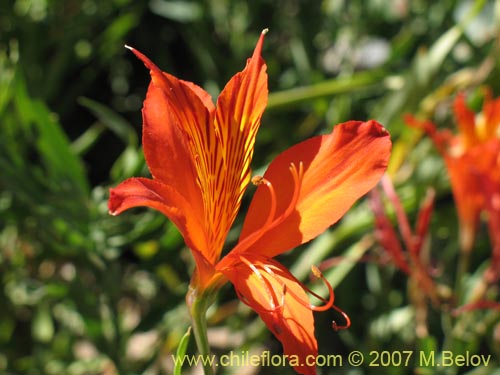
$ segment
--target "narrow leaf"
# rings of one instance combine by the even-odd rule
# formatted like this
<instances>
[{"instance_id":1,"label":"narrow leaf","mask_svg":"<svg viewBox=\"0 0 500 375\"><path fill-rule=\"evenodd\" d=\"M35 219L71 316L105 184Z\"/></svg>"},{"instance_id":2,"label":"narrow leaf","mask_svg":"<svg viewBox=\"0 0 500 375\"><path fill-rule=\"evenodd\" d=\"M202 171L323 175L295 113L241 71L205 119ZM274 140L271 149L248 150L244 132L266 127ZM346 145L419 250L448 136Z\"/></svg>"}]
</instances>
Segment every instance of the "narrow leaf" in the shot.
<instances>
[{"instance_id":1,"label":"narrow leaf","mask_svg":"<svg viewBox=\"0 0 500 375\"><path fill-rule=\"evenodd\" d=\"M89 110L107 127L127 145L133 146L137 146L138 142L138 138L135 130L131 124L107 106L85 97L80 97L78 102Z\"/></svg>"},{"instance_id":2,"label":"narrow leaf","mask_svg":"<svg viewBox=\"0 0 500 375\"><path fill-rule=\"evenodd\" d=\"M178 359L182 359L186 354L186 352L188 345L191 333L191 327L189 326L186 332L181 339L178 346L176 353L176 357L177 361L175 362L175 366L173 371L173 375L181 375L181 371L182 365L184 361Z\"/></svg>"}]
</instances>

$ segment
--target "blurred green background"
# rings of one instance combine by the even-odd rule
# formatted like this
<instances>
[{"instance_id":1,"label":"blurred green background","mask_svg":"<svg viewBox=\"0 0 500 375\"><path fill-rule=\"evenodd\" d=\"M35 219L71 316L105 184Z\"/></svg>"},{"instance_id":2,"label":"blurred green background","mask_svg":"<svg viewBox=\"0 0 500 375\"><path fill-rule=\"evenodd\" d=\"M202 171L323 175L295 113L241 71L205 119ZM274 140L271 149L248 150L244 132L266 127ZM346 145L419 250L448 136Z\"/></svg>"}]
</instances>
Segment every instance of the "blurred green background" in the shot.
<instances>
[{"instance_id":1,"label":"blurred green background","mask_svg":"<svg viewBox=\"0 0 500 375\"><path fill-rule=\"evenodd\" d=\"M363 0L221 0L191 1L147 0L2 0L0 10L0 374L44 375L117 374L172 374L172 356L189 324L184 298L192 269L190 254L174 226L156 211L136 209L114 218L107 214L108 189L129 176L148 175L141 149L141 107L149 81L148 71L123 45L128 44L142 51L164 70L183 79L198 83L215 97L230 77L243 68L263 28L270 28L262 54L268 65L270 98L257 139L253 168L258 172L282 150L310 136L330 131L334 123L375 118L391 131L394 148L390 171L411 221L429 185L437 189L437 209L433 216L430 250L438 281L446 290L453 289L458 248L457 220L446 171L431 142L403 125L402 115L407 112L430 116L452 127L451 100L456 91L489 85L495 94L500 94L498 55L500 8L499 1ZM311 266L329 258L334 266L325 273L336 289L336 304L351 316L352 328L338 333L329 330L336 313L316 314L320 354L343 354L359 349L368 356L371 350L449 350L493 355L488 368L420 368L412 361L408 367L374 368L367 366L317 369L320 374L493 374L500 361L500 312L492 310L465 313L459 327L444 306L428 306L429 334L418 338L415 328L416 307L410 302L406 276L389 263L380 262L380 249L371 241L373 215L363 200L338 224L315 241L279 258L301 279L307 281ZM270 350L280 354L281 347L254 314L238 301L233 290L225 287L209 315L209 337L215 353ZM481 228L465 285L472 285L487 265L491 251L486 229ZM219 374L276 374L276 368L219 368ZM240 216L228 238L228 250L239 234ZM197 352L192 338L187 352ZM289 368L280 368L278 373L295 373ZM247 205L252 193L250 188L243 205ZM491 298L498 298L498 289L493 288ZM196 373L185 366L183 374Z\"/></svg>"}]
</instances>

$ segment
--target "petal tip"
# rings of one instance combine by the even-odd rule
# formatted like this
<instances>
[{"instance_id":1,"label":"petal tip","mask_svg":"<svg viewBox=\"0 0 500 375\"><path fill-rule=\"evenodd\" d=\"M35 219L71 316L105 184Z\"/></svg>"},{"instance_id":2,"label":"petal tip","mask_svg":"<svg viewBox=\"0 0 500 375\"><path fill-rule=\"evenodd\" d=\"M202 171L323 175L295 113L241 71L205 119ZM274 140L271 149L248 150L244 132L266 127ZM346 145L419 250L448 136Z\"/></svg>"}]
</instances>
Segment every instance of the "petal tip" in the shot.
<instances>
[{"instance_id":1,"label":"petal tip","mask_svg":"<svg viewBox=\"0 0 500 375\"><path fill-rule=\"evenodd\" d=\"M128 45L125 45L125 48L129 49L132 53L133 52L136 57L139 58L150 71L160 74L161 74L161 72L159 68L146 56L142 53L140 52L136 49Z\"/></svg>"},{"instance_id":2,"label":"petal tip","mask_svg":"<svg viewBox=\"0 0 500 375\"><path fill-rule=\"evenodd\" d=\"M119 213L116 207L113 203L112 198L110 198L110 200L108 202L108 214L113 216L117 216Z\"/></svg>"},{"instance_id":3,"label":"petal tip","mask_svg":"<svg viewBox=\"0 0 500 375\"><path fill-rule=\"evenodd\" d=\"M112 215L113 216L117 216L119 213L116 206L113 201L111 197L108 202L108 214Z\"/></svg>"},{"instance_id":4,"label":"petal tip","mask_svg":"<svg viewBox=\"0 0 500 375\"><path fill-rule=\"evenodd\" d=\"M116 188L111 188L109 192L108 207L108 213L113 216L118 216L121 212L122 211L118 209L121 203L121 200L119 203L119 199L116 193Z\"/></svg>"},{"instance_id":5,"label":"petal tip","mask_svg":"<svg viewBox=\"0 0 500 375\"><path fill-rule=\"evenodd\" d=\"M375 120L370 120L367 122L373 132L374 135L381 136L389 136L390 134L386 128L381 124Z\"/></svg>"},{"instance_id":6,"label":"petal tip","mask_svg":"<svg viewBox=\"0 0 500 375\"><path fill-rule=\"evenodd\" d=\"M261 35L265 35L269 32L269 28L266 28L262 30Z\"/></svg>"}]
</instances>

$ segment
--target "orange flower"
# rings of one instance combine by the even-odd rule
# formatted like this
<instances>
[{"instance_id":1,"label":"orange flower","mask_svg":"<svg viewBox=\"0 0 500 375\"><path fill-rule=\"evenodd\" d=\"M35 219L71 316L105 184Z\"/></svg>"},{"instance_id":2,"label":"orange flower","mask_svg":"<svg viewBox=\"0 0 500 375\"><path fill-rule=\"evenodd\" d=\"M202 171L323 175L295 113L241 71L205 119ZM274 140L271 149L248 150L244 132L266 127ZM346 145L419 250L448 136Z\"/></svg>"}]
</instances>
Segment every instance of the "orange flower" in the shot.
<instances>
[{"instance_id":1,"label":"orange flower","mask_svg":"<svg viewBox=\"0 0 500 375\"><path fill-rule=\"evenodd\" d=\"M465 95L461 94L457 95L453 107L458 130L458 134L454 135L447 129L437 130L436 125L428 121L419 121L409 115L406 119L410 125L421 128L431 137L444 159L448 172L461 226L460 235L461 248L468 253L472 248L481 212L489 209L496 196L500 196L500 99L492 100L491 95L486 93L482 110L478 115L467 107Z\"/></svg>"},{"instance_id":2,"label":"orange flower","mask_svg":"<svg viewBox=\"0 0 500 375\"><path fill-rule=\"evenodd\" d=\"M255 177L251 180L258 186L245 220L239 241L233 250L221 259L221 252L228 232L239 209L243 193L251 179L250 167L256 135L268 96L266 66L261 56L265 30L244 70L233 77L222 91L215 106L206 92L194 84L180 80L159 70L147 57L132 49L150 70L152 79L143 108L143 143L146 160L153 178L130 178L111 190L109 209L112 214L118 214L131 207L146 206L159 210L177 225L195 259L196 271L191 283L192 288L203 291L227 280L232 282L240 299L254 309L282 343L286 354L300 360L292 365L301 374L315 374L315 366L305 359L317 354L312 310L333 308L333 291L329 286L330 296L322 307L315 307L310 304L304 287L287 269L272 258L317 236L340 218L356 200L370 190L378 181L386 168L391 145L388 133L375 121L345 123L337 126L331 134L315 137L299 144L282 153L271 164L263 177ZM315 268L314 275L324 278Z\"/></svg>"}]
</instances>

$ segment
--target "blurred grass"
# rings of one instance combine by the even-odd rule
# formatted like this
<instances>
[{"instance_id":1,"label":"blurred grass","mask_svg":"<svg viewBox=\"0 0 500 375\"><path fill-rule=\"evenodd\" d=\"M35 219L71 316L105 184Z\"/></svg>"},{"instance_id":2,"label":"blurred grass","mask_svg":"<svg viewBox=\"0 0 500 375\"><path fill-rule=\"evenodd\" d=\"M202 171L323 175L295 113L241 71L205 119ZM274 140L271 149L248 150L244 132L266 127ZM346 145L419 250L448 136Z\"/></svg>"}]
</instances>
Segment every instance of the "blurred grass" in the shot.
<instances>
[{"instance_id":1,"label":"blurred grass","mask_svg":"<svg viewBox=\"0 0 500 375\"><path fill-rule=\"evenodd\" d=\"M389 129L395 142L391 171L408 214L412 219L428 186L434 186L439 194L432 229L432 255L443 284L452 286L458 246L456 216L443 164L428 141L403 125L401 117L405 112L421 113L450 123L450 95L461 89L473 90L484 83L500 94L498 60L498 1L354 0L203 1L59 0L18 0L0 3L0 325L0 374L163 374L174 370L169 355L175 352L189 324L183 301L192 268L190 256L174 226L154 211L138 210L113 218L107 214L107 189L130 176L148 174L140 144L141 119L140 110L150 75L122 46L127 43L141 50L166 71L204 86L215 97L233 73L242 69L262 28L270 27L263 54L268 66L271 96L256 145L254 168L262 168L285 148L312 135L329 131L333 124L351 119L376 118ZM458 353L467 350L493 355L494 367L500 363L499 314L492 311L470 313L461 337L454 337L451 326L437 309L430 309L430 337L416 338L414 328L415 313L408 299L405 277L390 266L364 260L363 255L378 255L371 245L373 217L364 202L353 208L339 224L311 243L280 258L301 279L306 280L312 265L327 260L336 265L324 273L336 287L336 303L352 317L352 329L337 334L325 329L337 315L318 314L317 333L321 354L346 353L351 350L451 349ZM235 304L235 293L227 287L212 310L213 335L223 332L213 350L219 354L232 350L281 350L257 318L243 304ZM471 284L488 263L490 247L483 227L474 254ZM322 374L378 374L368 367L320 369ZM445 374L473 373L471 367L438 370ZM229 242L236 240L242 220L238 218ZM390 368L388 374L406 374L411 369ZM192 341L185 350L195 352ZM220 373L238 373L227 368ZM414 373L431 373L423 368Z\"/></svg>"}]
</instances>

